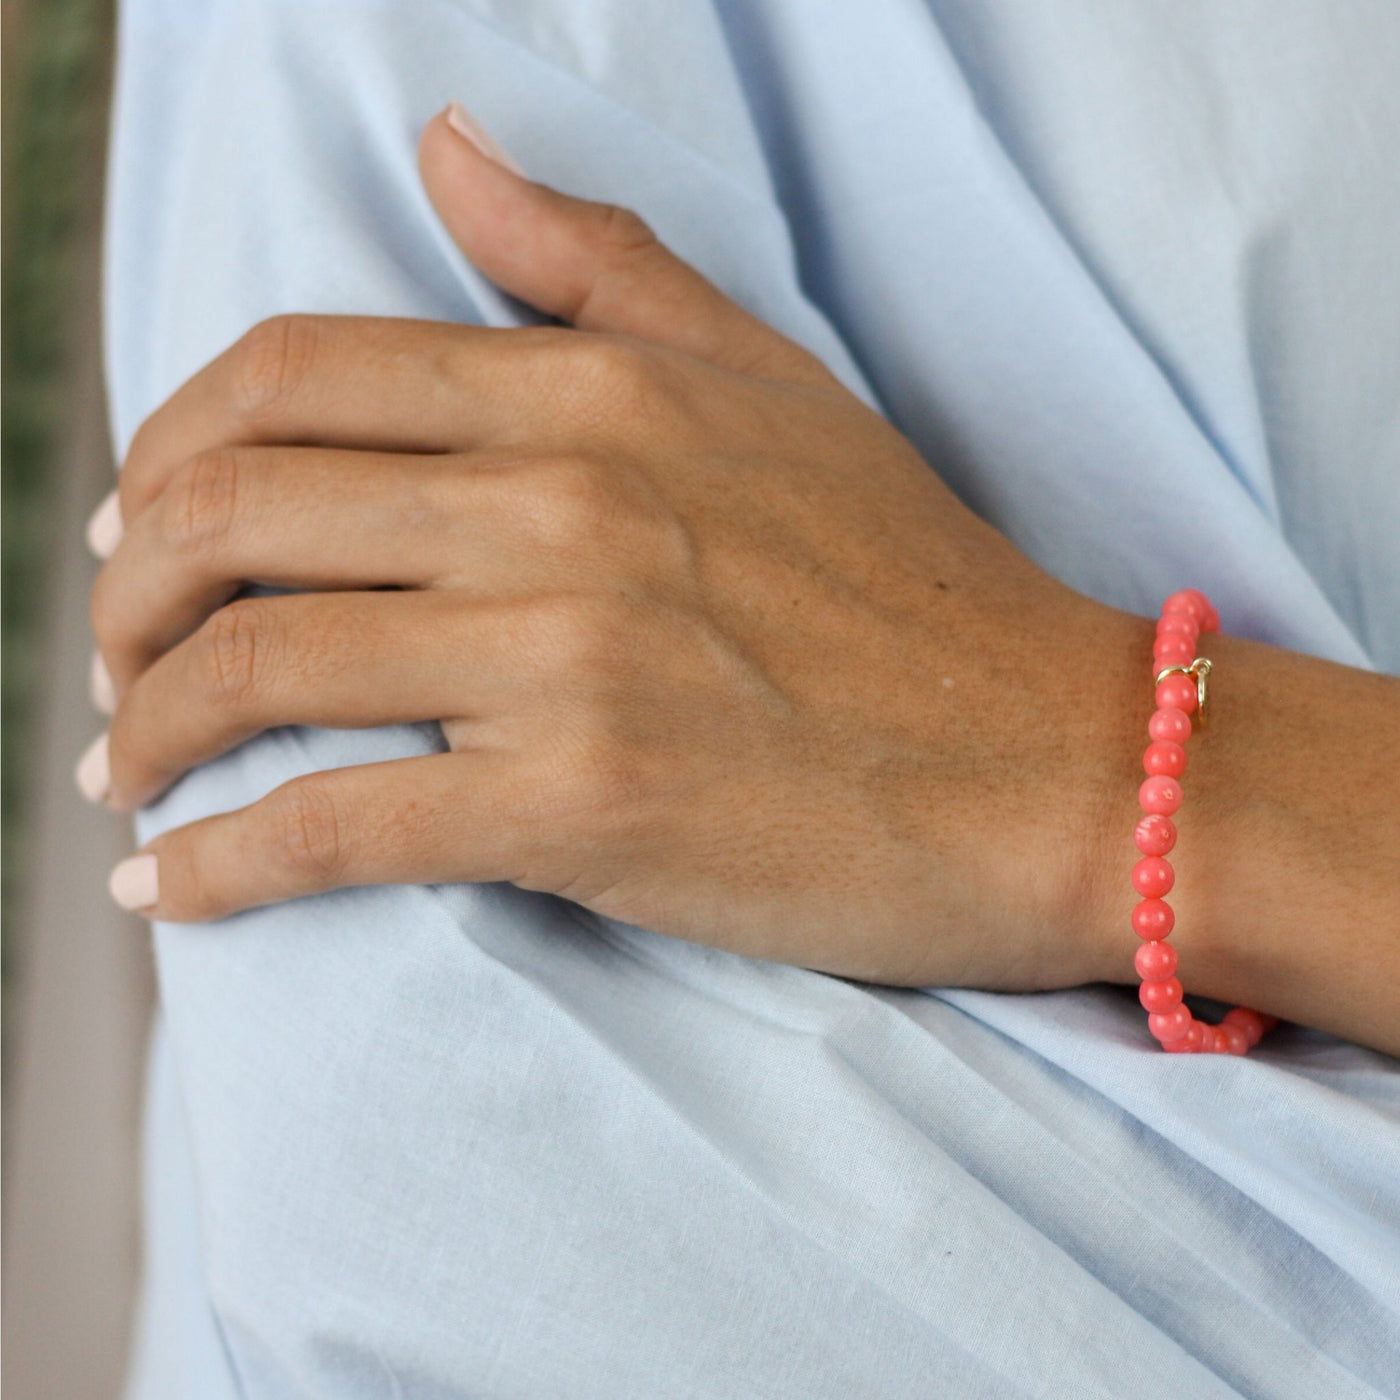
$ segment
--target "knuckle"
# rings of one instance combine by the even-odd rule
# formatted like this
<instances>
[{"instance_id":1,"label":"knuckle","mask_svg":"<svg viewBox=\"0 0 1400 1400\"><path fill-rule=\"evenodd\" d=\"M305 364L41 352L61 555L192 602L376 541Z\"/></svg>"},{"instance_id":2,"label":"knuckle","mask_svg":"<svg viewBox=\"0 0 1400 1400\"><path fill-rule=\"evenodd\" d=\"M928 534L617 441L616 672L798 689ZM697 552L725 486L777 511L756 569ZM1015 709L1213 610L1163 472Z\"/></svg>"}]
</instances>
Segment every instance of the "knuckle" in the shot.
<instances>
[{"instance_id":1,"label":"knuckle","mask_svg":"<svg viewBox=\"0 0 1400 1400\"><path fill-rule=\"evenodd\" d=\"M271 656L274 652L275 627L271 611L258 600L237 600L216 611L202 627L205 696L218 709L245 710L253 696L266 686Z\"/></svg>"},{"instance_id":2,"label":"knuckle","mask_svg":"<svg viewBox=\"0 0 1400 1400\"><path fill-rule=\"evenodd\" d=\"M571 595L539 605L535 610L535 646L551 672L568 676L577 690L607 673L618 663L624 641L615 608L605 599Z\"/></svg>"},{"instance_id":3,"label":"knuckle","mask_svg":"<svg viewBox=\"0 0 1400 1400\"><path fill-rule=\"evenodd\" d=\"M641 255L645 255L658 246L658 239L649 225L631 208L610 204L600 204L595 217L594 238L601 253L610 260L620 262L630 261Z\"/></svg>"},{"instance_id":4,"label":"knuckle","mask_svg":"<svg viewBox=\"0 0 1400 1400\"><path fill-rule=\"evenodd\" d=\"M656 360L643 343L612 334L590 333L578 337L578 349L583 360L582 376L592 387L606 387L616 391L648 390L655 386L659 378Z\"/></svg>"},{"instance_id":5,"label":"knuckle","mask_svg":"<svg viewBox=\"0 0 1400 1400\"><path fill-rule=\"evenodd\" d=\"M633 432L676 416L670 411L677 390L656 354L642 342L609 333L587 333L576 336L568 368L569 399L586 423L611 436L621 424Z\"/></svg>"},{"instance_id":6,"label":"knuckle","mask_svg":"<svg viewBox=\"0 0 1400 1400\"><path fill-rule=\"evenodd\" d=\"M555 459L535 467L535 490L520 494L544 550L587 555L596 562L601 561L611 577L638 580L651 577L670 578L694 567L695 549L689 530L657 489L639 472L620 462L581 456Z\"/></svg>"},{"instance_id":7,"label":"knuckle","mask_svg":"<svg viewBox=\"0 0 1400 1400\"><path fill-rule=\"evenodd\" d=\"M698 577L700 553L694 533L680 514L669 509L653 508L645 513L643 524L648 555L663 576L670 577L678 576L693 581Z\"/></svg>"},{"instance_id":8,"label":"knuckle","mask_svg":"<svg viewBox=\"0 0 1400 1400\"><path fill-rule=\"evenodd\" d=\"M273 800L274 834L279 850L297 875L318 885L334 882L346 870L348 828L341 805L327 785L318 778L304 778L285 784Z\"/></svg>"},{"instance_id":9,"label":"knuckle","mask_svg":"<svg viewBox=\"0 0 1400 1400\"><path fill-rule=\"evenodd\" d=\"M294 394L307 377L315 358L319 332L317 319L313 315L290 313L272 317L255 324L235 346L231 388L233 410L241 418L254 421L274 416Z\"/></svg>"},{"instance_id":10,"label":"knuckle","mask_svg":"<svg viewBox=\"0 0 1400 1400\"><path fill-rule=\"evenodd\" d=\"M535 468L536 489L532 494L531 507L536 526L540 529L547 547L572 550L596 541L608 527L619 507L611 472L603 463L580 457L555 460Z\"/></svg>"},{"instance_id":11,"label":"knuckle","mask_svg":"<svg viewBox=\"0 0 1400 1400\"><path fill-rule=\"evenodd\" d=\"M643 472L624 470L614 472L611 484L612 495L605 533L616 566L636 581L650 580L665 583L695 576L697 553L695 540L681 513L671 505L662 491Z\"/></svg>"},{"instance_id":12,"label":"knuckle","mask_svg":"<svg viewBox=\"0 0 1400 1400\"><path fill-rule=\"evenodd\" d=\"M162 534L168 546L178 552L203 551L216 544L230 533L237 507L239 486L243 468L239 453L230 448L216 448L198 454L177 471L167 490L161 512Z\"/></svg>"}]
</instances>

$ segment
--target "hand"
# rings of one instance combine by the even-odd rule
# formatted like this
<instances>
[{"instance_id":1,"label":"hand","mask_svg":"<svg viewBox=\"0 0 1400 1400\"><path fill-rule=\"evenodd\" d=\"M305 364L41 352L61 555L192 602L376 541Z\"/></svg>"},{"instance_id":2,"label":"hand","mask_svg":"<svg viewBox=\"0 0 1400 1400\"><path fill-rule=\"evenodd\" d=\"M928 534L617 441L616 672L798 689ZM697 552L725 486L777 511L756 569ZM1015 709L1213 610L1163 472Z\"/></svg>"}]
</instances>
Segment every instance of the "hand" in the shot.
<instances>
[{"instance_id":1,"label":"hand","mask_svg":"<svg viewBox=\"0 0 1400 1400\"><path fill-rule=\"evenodd\" d=\"M436 118L423 132L419 164L434 204L465 255L506 290L572 325L502 331L410 320L294 315L263 322L179 389L135 434L119 482L120 537L93 587L92 621L117 699L106 754L88 761L90 784L120 811L148 802L187 770L275 724L356 727L440 718L451 752L300 776L245 809L191 823L154 839L159 897L136 896L148 915L182 923L350 884L502 880L568 897L610 917L751 955L873 981L1025 989L1071 985L1103 975L1107 960L1086 921L1087 863L1100 859L1098 796L1132 792L1153 623L1105 608L1059 584L959 503L904 437L842 387L813 356L742 310L660 244L634 215L529 183ZM1101 681L1086 703L1067 661L1091 660ZM307 591L286 596L234 599L248 581Z\"/></svg>"}]
</instances>

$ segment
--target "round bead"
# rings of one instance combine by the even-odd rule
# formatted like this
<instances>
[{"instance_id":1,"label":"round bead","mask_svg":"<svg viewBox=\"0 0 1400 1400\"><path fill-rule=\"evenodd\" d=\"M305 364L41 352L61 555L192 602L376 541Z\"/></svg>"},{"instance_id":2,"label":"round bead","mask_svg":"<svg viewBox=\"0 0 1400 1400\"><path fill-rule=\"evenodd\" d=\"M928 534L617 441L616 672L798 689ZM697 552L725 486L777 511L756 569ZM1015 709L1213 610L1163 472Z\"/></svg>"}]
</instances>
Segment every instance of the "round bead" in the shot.
<instances>
[{"instance_id":1,"label":"round bead","mask_svg":"<svg viewBox=\"0 0 1400 1400\"><path fill-rule=\"evenodd\" d=\"M1200 1046L1200 1036L1194 1033L1199 1023L1193 1022L1191 1028L1186 1035L1174 1041L1162 1044L1162 1050L1166 1053L1176 1053L1183 1054L1198 1053Z\"/></svg>"},{"instance_id":2,"label":"round bead","mask_svg":"<svg viewBox=\"0 0 1400 1400\"><path fill-rule=\"evenodd\" d=\"M1194 677L1178 673L1165 677L1155 688L1155 703L1158 708L1175 708L1189 714L1195 710L1197 698L1197 684Z\"/></svg>"},{"instance_id":3,"label":"round bead","mask_svg":"<svg viewBox=\"0 0 1400 1400\"><path fill-rule=\"evenodd\" d=\"M1185 591L1194 595L1201 606L1201 612L1199 619L1201 630L1207 632L1218 632L1220 623L1218 613L1204 593L1197 589L1190 589Z\"/></svg>"},{"instance_id":4,"label":"round bead","mask_svg":"<svg viewBox=\"0 0 1400 1400\"><path fill-rule=\"evenodd\" d=\"M1207 1036L1211 1033L1209 1027L1201 1021L1193 1020L1191 1028L1186 1039L1192 1050L1198 1053L1205 1051Z\"/></svg>"},{"instance_id":5,"label":"round bead","mask_svg":"<svg viewBox=\"0 0 1400 1400\"><path fill-rule=\"evenodd\" d=\"M1150 1012L1167 1012L1182 1001L1183 991L1181 982L1174 976L1164 980L1151 980L1143 981L1139 990L1139 1000L1143 1007Z\"/></svg>"},{"instance_id":6,"label":"round bead","mask_svg":"<svg viewBox=\"0 0 1400 1400\"><path fill-rule=\"evenodd\" d=\"M1132 884L1139 894L1146 898L1160 898L1170 891L1174 883L1174 870L1170 863L1159 856L1144 856L1135 865L1132 872Z\"/></svg>"},{"instance_id":7,"label":"round bead","mask_svg":"<svg viewBox=\"0 0 1400 1400\"><path fill-rule=\"evenodd\" d=\"M1236 1007L1229 1011L1222 1019L1222 1025L1237 1027L1243 1031L1250 1046L1257 1044L1264 1034L1264 1022L1259 1013L1248 1008ZM1143 944L1138 952L1150 947L1165 946L1154 944Z\"/></svg>"},{"instance_id":8,"label":"round bead","mask_svg":"<svg viewBox=\"0 0 1400 1400\"><path fill-rule=\"evenodd\" d=\"M1186 752L1182 744L1171 740L1154 740L1144 751L1143 766L1148 775L1163 774L1173 777L1182 777L1186 763Z\"/></svg>"},{"instance_id":9,"label":"round bead","mask_svg":"<svg viewBox=\"0 0 1400 1400\"><path fill-rule=\"evenodd\" d=\"M1180 808L1183 798L1181 786L1174 777L1159 774L1146 778L1139 788L1139 800L1142 811L1149 814L1171 815Z\"/></svg>"},{"instance_id":10,"label":"round bead","mask_svg":"<svg viewBox=\"0 0 1400 1400\"><path fill-rule=\"evenodd\" d=\"M1162 614L1156 629L1158 638L1170 635L1176 635L1188 638L1193 645L1198 638L1200 628L1195 618L1189 613L1174 611Z\"/></svg>"},{"instance_id":11,"label":"round bead","mask_svg":"<svg viewBox=\"0 0 1400 1400\"><path fill-rule=\"evenodd\" d=\"M1142 817L1135 826L1134 839L1137 848L1145 855L1165 855L1173 849L1177 838L1177 828L1168 816L1156 814Z\"/></svg>"},{"instance_id":12,"label":"round bead","mask_svg":"<svg viewBox=\"0 0 1400 1400\"><path fill-rule=\"evenodd\" d=\"M1216 1032L1217 1040L1223 1037L1226 1044L1226 1053L1242 1057L1250 1047L1246 1032L1239 1026L1222 1022Z\"/></svg>"},{"instance_id":13,"label":"round bead","mask_svg":"<svg viewBox=\"0 0 1400 1400\"><path fill-rule=\"evenodd\" d=\"M1157 639L1153 649L1153 657L1158 669L1170 665L1188 665L1194 659L1195 649L1191 642L1184 637L1168 635Z\"/></svg>"},{"instance_id":14,"label":"round bead","mask_svg":"<svg viewBox=\"0 0 1400 1400\"><path fill-rule=\"evenodd\" d=\"M1158 898L1145 898L1135 906L1131 918L1134 931L1143 941L1156 941L1168 937L1174 925L1174 913L1166 902Z\"/></svg>"},{"instance_id":15,"label":"round bead","mask_svg":"<svg viewBox=\"0 0 1400 1400\"><path fill-rule=\"evenodd\" d=\"M1141 943L1134 957L1134 965L1139 977L1153 981L1169 979L1176 973L1178 966L1178 953L1170 943L1158 940Z\"/></svg>"},{"instance_id":16,"label":"round bead","mask_svg":"<svg viewBox=\"0 0 1400 1400\"><path fill-rule=\"evenodd\" d=\"M1162 604L1162 613L1179 612L1187 613L1200 625L1207 616L1210 606L1204 595L1199 590L1188 588L1177 591L1169 596Z\"/></svg>"},{"instance_id":17,"label":"round bead","mask_svg":"<svg viewBox=\"0 0 1400 1400\"><path fill-rule=\"evenodd\" d=\"M1149 1030L1153 1037L1165 1044L1179 1039L1188 1033L1192 1020L1191 1013L1184 1004L1178 1004L1169 1011L1149 1014L1148 1019Z\"/></svg>"},{"instance_id":18,"label":"round bead","mask_svg":"<svg viewBox=\"0 0 1400 1400\"><path fill-rule=\"evenodd\" d=\"M1217 1026L1213 1029L1213 1042L1212 1049L1213 1053L1222 1054L1230 1054L1230 1042L1225 1028Z\"/></svg>"},{"instance_id":19,"label":"round bead","mask_svg":"<svg viewBox=\"0 0 1400 1400\"><path fill-rule=\"evenodd\" d=\"M1188 714L1174 707L1155 709L1148 723L1148 732L1153 741L1169 741L1184 745L1192 732L1192 723Z\"/></svg>"}]
</instances>

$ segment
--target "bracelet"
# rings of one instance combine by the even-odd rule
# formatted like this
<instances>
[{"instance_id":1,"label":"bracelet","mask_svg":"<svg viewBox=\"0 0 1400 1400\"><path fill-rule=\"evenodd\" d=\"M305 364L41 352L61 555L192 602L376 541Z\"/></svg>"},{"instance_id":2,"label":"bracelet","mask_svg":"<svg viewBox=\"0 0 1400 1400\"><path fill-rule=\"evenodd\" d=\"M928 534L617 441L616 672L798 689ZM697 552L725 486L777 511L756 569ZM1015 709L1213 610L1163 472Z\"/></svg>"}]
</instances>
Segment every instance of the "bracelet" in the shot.
<instances>
[{"instance_id":1,"label":"bracelet","mask_svg":"<svg viewBox=\"0 0 1400 1400\"><path fill-rule=\"evenodd\" d=\"M1135 826L1134 839L1141 856L1132 870L1132 884L1142 898L1132 912L1132 927L1142 942L1133 961L1142 981L1138 998L1148 1013L1149 1031L1171 1053L1223 1053L1242 1055L1278 1024L1277 1018L1243 1007L1232 1008L1217 1027L1195 1019L1184 1003L1176 950L1166 941L1174 926L1174 913L1163 897L1174 885L1175 872L1165 857L1176 844L1177 830L1171 818L1184 800L1180 780L1186 764L1185 743L1192 731L1192 711L1203 730L1207 720L1207 682L1213 662L1195 654L1199 633L1219 631L1219 616L1202 591L1187 588L1170 595L1163 604L1153 651L1156 709L1148 724L1150 740L1142 758L1147 777L1139 788L1139 802L1144 815Z\"/></svg>"}]
</instances>

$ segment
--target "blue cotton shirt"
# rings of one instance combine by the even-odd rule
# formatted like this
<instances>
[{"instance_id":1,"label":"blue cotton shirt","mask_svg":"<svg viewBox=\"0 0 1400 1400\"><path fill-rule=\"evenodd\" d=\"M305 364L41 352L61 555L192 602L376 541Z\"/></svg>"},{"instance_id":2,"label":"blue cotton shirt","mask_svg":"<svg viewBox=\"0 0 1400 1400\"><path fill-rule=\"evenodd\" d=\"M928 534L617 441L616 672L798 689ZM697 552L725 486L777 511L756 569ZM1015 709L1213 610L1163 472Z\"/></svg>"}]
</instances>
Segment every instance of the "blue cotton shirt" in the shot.
<instances>
[{"instance_id":1,"label":"blue cotton shirt","mask_svg":"<svg viewBox=\"0 0 1400 1400\"><path fill-rule=\"evenodd\" d=\"M147 1133L147 1275L129 1397L897 1397L1371 1397L1400 1395L1400 1080L1395 1059L1318 1032L1285 1025L1246 1058L1162 1056L1130 988L1100 986L1040 995L878 989L668 939L508 886L344 890L197 926L156 926L163 1018L153 1043ZM465 263L436 219L415 173L417 133L450 98L462 101L534 177L630 207L731 295L810 349L901 428L960 496L1047 570L1087 595L1146 616L1186 584L1208 592L1229 632L1400 675L1400 11L1387 1L1129 0L124 0L106 229L105 350L116 450L177 385L264 315L297 309L516 324L525 313ZM256 799L301 772L443 749L437 725L356 731L278 727L191 773L137 818L139 838Z\"/></svg>"}]
</instances>

